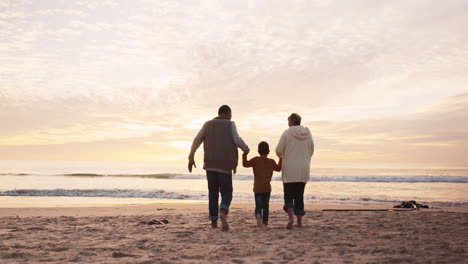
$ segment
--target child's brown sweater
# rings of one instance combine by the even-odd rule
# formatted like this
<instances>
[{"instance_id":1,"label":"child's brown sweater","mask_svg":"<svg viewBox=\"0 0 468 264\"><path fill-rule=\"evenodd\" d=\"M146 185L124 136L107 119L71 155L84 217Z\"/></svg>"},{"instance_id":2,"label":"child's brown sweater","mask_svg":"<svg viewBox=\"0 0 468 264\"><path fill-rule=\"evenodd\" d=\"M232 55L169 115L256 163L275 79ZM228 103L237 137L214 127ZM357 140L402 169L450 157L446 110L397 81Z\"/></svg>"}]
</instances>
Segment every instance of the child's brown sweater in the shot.
<instances>
[{"instance_id":1,"label":"child's brown sweater","mask_svg":"<svg viewBox=\"0 0 468 264\"><path fill-rule=\"evenodd\" d=\"M243 167L252 167L254 174L254 187L253 189L254 193L262 193L271 192L271 187L270 182L274 171L280 171L281 167L272 159L265 157L255 157L250 160L247 160L247 156L243 155Z\"/></svg>"}]
</instances>

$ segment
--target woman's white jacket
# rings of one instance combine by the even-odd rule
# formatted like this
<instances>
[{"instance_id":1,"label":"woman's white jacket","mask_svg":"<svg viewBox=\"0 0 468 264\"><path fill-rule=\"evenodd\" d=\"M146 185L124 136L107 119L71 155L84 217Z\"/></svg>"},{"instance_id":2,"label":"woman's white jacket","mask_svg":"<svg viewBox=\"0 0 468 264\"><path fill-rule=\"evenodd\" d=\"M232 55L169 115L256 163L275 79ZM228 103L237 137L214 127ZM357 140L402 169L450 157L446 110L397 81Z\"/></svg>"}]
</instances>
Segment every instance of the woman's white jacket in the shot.
<instances>
[{"instance_id":1,"label":"woman's white jacket","mask_svg":"<svg viewBox=\"0 0 468 264\"><path fill-rule=\"evenodd\" d=\"M292 126L283 132L276 148L276 153L278 157L283 158L282 165L282 179L284 183L299 182L308 182L310 177L310 166L311 158L314 152L314 144L310 130L306 127L300 126Z\"/></svg>"}]
</instances>

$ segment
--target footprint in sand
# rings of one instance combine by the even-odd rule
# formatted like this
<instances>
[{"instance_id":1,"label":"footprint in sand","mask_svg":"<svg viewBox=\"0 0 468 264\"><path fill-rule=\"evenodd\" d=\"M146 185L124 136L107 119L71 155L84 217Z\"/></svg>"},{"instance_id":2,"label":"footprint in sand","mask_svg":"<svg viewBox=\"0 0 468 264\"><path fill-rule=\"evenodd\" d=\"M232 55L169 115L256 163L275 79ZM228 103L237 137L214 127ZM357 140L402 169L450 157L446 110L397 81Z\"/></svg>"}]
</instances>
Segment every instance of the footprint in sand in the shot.
<instances>
[{"instance_id":1,"label":"footprint in sand","mask_svg":"<svg viewBox=\"0 0 468 264\"><path fill-rule=\"evenodd\" d=\"M194 232L190 231L181 231L177 232L172 232L176 234L176 237L181 238L189 237L195 234Z\"/></svg>"},{"instance_id":2,"label":"footprint in sand","mask_svg":"<svg viewBox=\"0 0 468 264\"><path fill-rule=\"evenodd\" d=\"M42 231L46 230L46 229L39 227L31 227L26 229L29 231Z\"/></svg>"},{"instance_id":3,"label":"footprint in sand","mask_svg":"<svg viewBox=\"0 0 468 264\"><path fill-rule=\"evenodd\" d=\"M123 253L119 251L115 252L113 252L112 255L113 258L117 258L132 257L139 257L138 255Z\"/></svg>"},{"instance_id":4,"label":"footprint in sand","mask_svg":"<svg viewBox=\"0 0 468 264\"><path fill-rule=\"evenodd\" d=\"M50 251L57 252L61 252L66 251L70 248L64 247L60 247L56 248L51 248Z\"/></svg>"},{"instance_id":5,"label":"footprint in sand","mask_svg":"<svg viewBox=\"0 0 468 264\"><path fill-rule=\"evenodd\" d=\"M86 256L97 256L97 254L96 253L83 251L84 252L80 252L79 255Z\"/></svg>"},{"instance_id":6,"label":"footprint in sand","mask_svg":"<svg viewBox=\"0 0 468 264\"><path fill-rule=\"evenodd\" d=\"M11 253L3 254L3 259L26 259L30 256L31 256L30 254L15 252Z\"/></svg>"},{"instance_id":7,"label":"footprint in sand","mask_svg":"<svg viewBox=\"0 0 468 264\"><path fill-rule=\"evenodd\" d=\"M288 260L293 260L297 257L296 256L295 254L291 252L288 252L283 255L283 259Z\"/></svg>"}]
</instances>

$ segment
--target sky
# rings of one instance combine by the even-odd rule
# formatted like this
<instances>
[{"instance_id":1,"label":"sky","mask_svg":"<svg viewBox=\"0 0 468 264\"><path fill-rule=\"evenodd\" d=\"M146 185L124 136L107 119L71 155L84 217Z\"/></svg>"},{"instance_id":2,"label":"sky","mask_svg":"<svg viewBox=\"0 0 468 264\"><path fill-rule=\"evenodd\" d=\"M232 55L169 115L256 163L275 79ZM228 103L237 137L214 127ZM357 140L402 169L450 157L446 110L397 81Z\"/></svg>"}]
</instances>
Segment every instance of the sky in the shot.
<instances>
[{"instance_id":1,"label":"sky","mask_svg":"<svg viewBox=\"0 0 468 264\"><path fill-rule=\"evenodd\" d=\"M302 115L302 123L312 131L316 149L311 166L324 167L468 167L468 0L405 1L327 1L233 1L67 0L0 0L0 160L47 160L148 161L163 165L186 166L191 142L204 122L216 116L219 106L229 104L240 135L251 148L253 156L260 141L266 140L273 151L281 134L287 127L287 118L293 111ZM200 165L203 154L201 148L195 156Z\"/></svg>"}]
</instances>

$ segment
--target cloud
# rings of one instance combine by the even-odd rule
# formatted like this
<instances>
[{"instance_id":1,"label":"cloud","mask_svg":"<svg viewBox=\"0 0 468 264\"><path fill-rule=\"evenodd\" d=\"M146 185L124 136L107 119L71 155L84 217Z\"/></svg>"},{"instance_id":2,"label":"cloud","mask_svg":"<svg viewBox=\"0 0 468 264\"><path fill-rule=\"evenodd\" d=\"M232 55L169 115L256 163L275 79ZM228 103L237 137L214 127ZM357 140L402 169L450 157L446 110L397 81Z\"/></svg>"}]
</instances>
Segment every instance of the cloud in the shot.
<instances>
[{"instance_id":1,"label":"cloud","mask_svg":"<svg viewBox=\"0 0 468 264\"><path fill-rule=\"evenodd\" d=\"M374 161L385 162L412 162L427 163L431 165L438 164L448 164L462 166L466 166L468 161L463 154L464 150L468 145L468 127L464 124L468 117L468 93L446 98L422 111L396 117L379 118L339 122L309 122L308 124L316 136L316 140L319 147L317 156L320 160L320 148L331 149L348 153L358 152L367 153L367 156L380 155L381 158L375 157Z\"/></svg>"},{"instance_id":2,"label":"cloud","mask_svg":"<svg viewBox=\"0 0 468 264\"><path fill-rule=\"evenodd\" d=\"M178 155L205 121L215 116L218 107L223 104L231 105L239 133L252 145L262 139L275 143L286 126L285 119L291 112L299 112L312 128L320 146L324 148L323 160L331 161L341 155L357 160L367 155L372 160L413 160L435 162L445 153L416 155L422 149L448 149L460 154L460 146L464 146L466 129L461 124L467 113L466 105L468 58L468 35L464 30L468 25L466 1L394 1L390 2L358 1L347 3L340 1L226 1L215 2L167 1L61 1L47 0L40 3L32 1L0 1L0 122L9 125L0 131L0 141L4 144L44 144L48 142L97 146L107 137L115 143L137 137L142 153L152 146L143 142L166 143ZM151 126L159 126L171 129L170 135L163 133ZM462 164L461 158L454 158L453 163ZM86 140L78 140L81 133ZM132 128L123 124L139 125Z\"/></svg>"},{"instance_id":3,"label":"cloud","mask_svg":"<svg viewBox=\"0 0 468 264\"><path fill-rule=\"evenodd\" d=\"M467 65L464 49L455 49L466 41L444 27L436 29L435 33L423 36L404 29L409 25L418 32L424 32L426 25L435 23L414 10L426 10L434 16L447 18L451 21L447 27L466 25L466 19L462 19L463 3L457 3L444 7L432 2L413 4L398 2L391 4L375 4L365 1L350 5L335 2L321 3L292 2L287 6L291 12L283 13L284 3L267 1L248 4L227 2L200 6L175 1L154 3L130 4L118 2L124 8L114 9L88 1L79 1L73 10L52 8L37 11L62 14L53 20L26 15L23 21L32 20L49 35L55 34L62 44L52 43L46 39L39 38L34 41L48 43L51 48L39 49L22 56L35 57L37 66L26 69L18 69L9 75L24 79L26 73L36 72L36 78L29 82L9 83L14 87L32 86L39 80L42 87L35 91L36 95L47 89L49 95L59 94L66 87L81 91L86 90L116 92L117 86L154 85L157 90L177 82L190 89L195 103L213 95L220 88L228 97L240 97L236 102L244 102L268 92L270 101L276 103L287 101L302 105L309 104L308 98L319 98L312 107L341 102L347 97L359 98L363 101L378 100L382 89L389 92L397 86L422 93L408 79L422 70L428 73L431 83L439 75L427 70L450 66L447 72ZM73 11L88 14L86 18L64 16ZM397 102L403 95L390 92L387 97ZM460 91L460 81L451 91L451 95ZM115 16L123 12L128 19L120 19ZM41 67L46 60L49 67ZM87 10L90 4L94 11ZM351 96L357 91L360 96ZM50 76L58 71L60 75ZM296 96L304 93L308 96Z\"/></svg>"},{"instance_id":4,"label":"cloud","mask_svg":"<svg viewBox=\"0 0 468 264\"><path fill-rule=\"evenodd\" d=\"M70 127L58 128L50 128L30 131L23 134L6 137L2 137L0 140L0 146L16 146L39 145L50 145L80 142L96 142L100 141L133 138L144 138L155 132L168 132L172 129L163 126L130 122L125 123L113 122L103 122L96 124L76 124Z\"/></svg>"}]
</instances>

